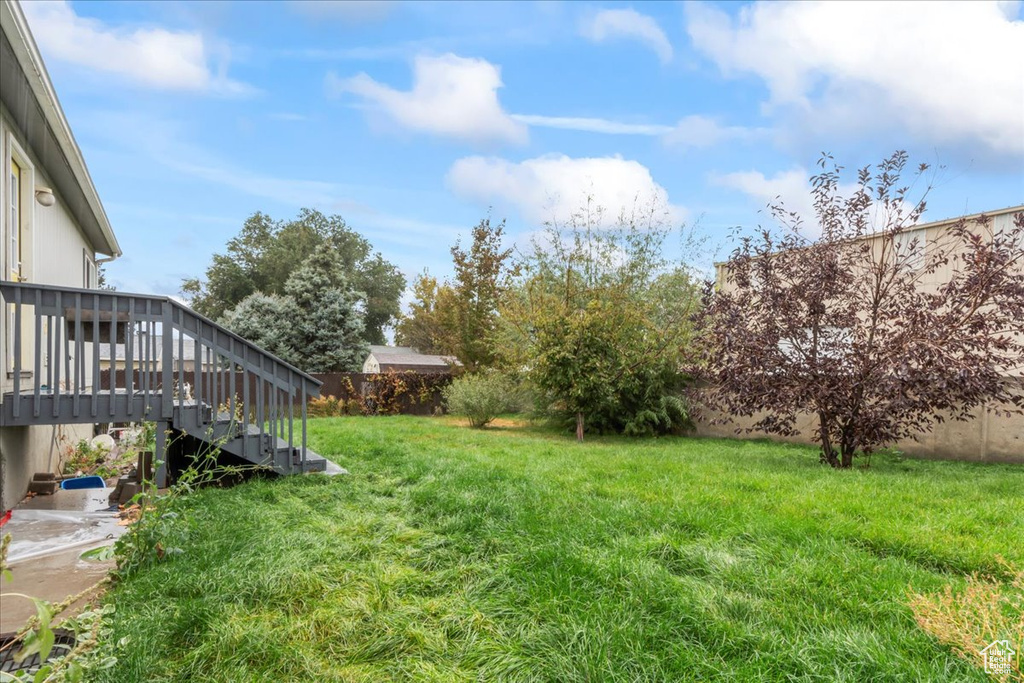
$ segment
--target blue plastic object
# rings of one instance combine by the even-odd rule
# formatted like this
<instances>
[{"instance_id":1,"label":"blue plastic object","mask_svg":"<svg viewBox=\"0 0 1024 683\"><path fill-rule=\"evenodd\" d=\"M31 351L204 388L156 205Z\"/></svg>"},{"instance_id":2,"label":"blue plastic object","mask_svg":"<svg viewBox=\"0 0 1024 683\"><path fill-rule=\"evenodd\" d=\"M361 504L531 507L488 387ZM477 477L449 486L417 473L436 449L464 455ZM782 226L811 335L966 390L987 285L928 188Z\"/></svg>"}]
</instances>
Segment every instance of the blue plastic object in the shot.
<instances>
[{"instance_id":1,"label":"blue plastic object","mask_svg":"<svg viewBox=\"0 0 1024 683\"><path fill-rule=\"evenodd\" d=\"M95 475L76 477L77 478L66 479L61 482L61 488L65 490L87 489L100 488L105 488L105 481L100 477Z\"/></svg>"}]
</instances>

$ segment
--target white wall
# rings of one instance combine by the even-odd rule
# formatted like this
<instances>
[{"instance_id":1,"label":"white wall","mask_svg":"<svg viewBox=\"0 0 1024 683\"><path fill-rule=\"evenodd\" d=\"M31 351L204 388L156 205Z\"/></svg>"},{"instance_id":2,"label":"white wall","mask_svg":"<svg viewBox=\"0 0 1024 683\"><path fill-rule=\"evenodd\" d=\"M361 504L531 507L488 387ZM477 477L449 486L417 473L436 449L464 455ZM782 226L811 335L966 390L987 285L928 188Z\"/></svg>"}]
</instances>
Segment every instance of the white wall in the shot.
<instances>
[{"instance_id":1,"label":"white wall","mask_svg":"<svg viewBox=\"0 0 1024 683\"><path fill-rule=\"evenodd\" d=\"M65 208L61 196L55 192L57 202L51 207L44 207L34 200L34 187L53 187L37 156L14 125L6 110L0 105L0 154L3 181L0 185L0 207L4 207L0 225L2 278L7 279L11 271L9 242L10 238L9 165L15 143L32 167L31 181L23 174L22 185L31 185L22 197L24 251L26 266L23 271L28 281L72 287L83 287L85 279L84 250L94 257L93 248ZM54 431L51 426L20 428L0 428L0 510L14 506L24 494L33 473L57 466L56 457L49 458ZM8 313L5 309L0 317L0 402L3 392L12 391L8 353ZM87 425L68 425L58 429L70 439L88 438L93 430ZM26 337L23 341L23 360L31 357L33 340ZM86 367L91 376L91 345L84 345ZM86 383L92 385L90 375Z\"/></svg>"},{"instance_id":2,"label":"white wall","mask_svg":"<svg viewBox=\"0 0 1024 683\"><path fill-rule=\"evenodd\" d=\"M82 287L84 281L83 250L87 250L94 257L93 248L65 208L61 197L56 195L56 203L51 207L44 207L34 200L23 202L23 209L28 215L30 228L26 243L30 248L28 279L35 282L75 287ZM25 142L19 131L15 129L5 108L0 107L0 148L3 154L4 183L0 196L0 204L4 206L3 228L4 236L3 265L5 278L10 271L8 242L9 234L8 166L13 147L10 143L12 138L34 167L34 186L53 187L47 174L40 164L38 158Z\"/></svg>"}]
</instances>

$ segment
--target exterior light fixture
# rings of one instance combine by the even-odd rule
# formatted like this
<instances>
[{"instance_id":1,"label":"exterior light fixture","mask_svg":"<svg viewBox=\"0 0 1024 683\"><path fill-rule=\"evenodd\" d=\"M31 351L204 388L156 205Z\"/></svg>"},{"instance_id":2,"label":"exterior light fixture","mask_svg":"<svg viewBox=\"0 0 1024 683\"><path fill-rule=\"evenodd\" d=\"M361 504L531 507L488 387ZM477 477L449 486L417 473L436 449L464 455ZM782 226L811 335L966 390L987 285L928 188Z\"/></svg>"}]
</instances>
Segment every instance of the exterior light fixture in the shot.
<instances>
[{"instance_id":1,"label":"exterior light fixture","mask_svg":"<svg viewBox=\"0 0 1024 683\"><path fill-rule=\"evenodd\" d=\"M54 205L56 201L55 197L51 188L47 187L37 187L35 191L35 197L37 202L44 207L50 207Z\"/></svg>"}]
</instances>

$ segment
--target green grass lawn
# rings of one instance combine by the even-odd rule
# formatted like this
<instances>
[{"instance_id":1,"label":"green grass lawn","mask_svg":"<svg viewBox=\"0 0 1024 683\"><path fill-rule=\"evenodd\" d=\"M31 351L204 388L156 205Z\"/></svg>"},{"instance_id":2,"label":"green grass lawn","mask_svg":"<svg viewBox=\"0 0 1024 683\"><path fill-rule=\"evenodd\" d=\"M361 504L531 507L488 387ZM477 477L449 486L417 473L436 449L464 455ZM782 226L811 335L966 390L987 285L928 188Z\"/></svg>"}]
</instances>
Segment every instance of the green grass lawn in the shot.
<instances>
[{"instance_id":1,"label":"green grass lawn","mask_svg":"<svg viewBox=\"0 0 1024 683\"><path fill-rule=\"evenodd\" d=\"M595 438L581 445L540 428L469 430L449 421L424 418L343 418L312 421L311 445L352 472L333 479L317 476L251 482L228 490L206 490L190 497L178 522L187 534L184 553L132 577L109 594L116 605L115 638L128 637L108 681L527 681L984 681L987 677L919 629L906 605L908 591L936 591L973 571L998 572L997 556L1024 563L1024 467L877 459L869 470L833 471L819 466L814 448L728 440Z\"/></svg>"}]
</instances>

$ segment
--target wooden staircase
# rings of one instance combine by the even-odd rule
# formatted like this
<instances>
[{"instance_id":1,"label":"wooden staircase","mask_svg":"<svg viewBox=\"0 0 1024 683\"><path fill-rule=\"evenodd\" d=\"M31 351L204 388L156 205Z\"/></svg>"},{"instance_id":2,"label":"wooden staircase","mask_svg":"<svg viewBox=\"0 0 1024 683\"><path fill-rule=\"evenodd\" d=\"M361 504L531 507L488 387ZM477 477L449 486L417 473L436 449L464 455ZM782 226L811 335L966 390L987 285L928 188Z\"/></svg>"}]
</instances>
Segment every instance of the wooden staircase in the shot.
<instances>
[{"instance_id":1,"label":"wooden staircase","mask_svg":"<svg viewBox=\"0 0 1024 683\"><path fill-rule=\"evenodd\" d=\"M341 471L307 447L306 402L318 394L321 382L171 298L3 281L0 285L0 298L11 354L6 381L0 396L0 427L81 423L123 423L149 421L157 424L156 459L163 462L157 473L158 485L167 485L179 463L167 462L180 455L175 448L168 449L168 436L185 435L236 459L282 474Z\"/></svg>"}]
</instances>

